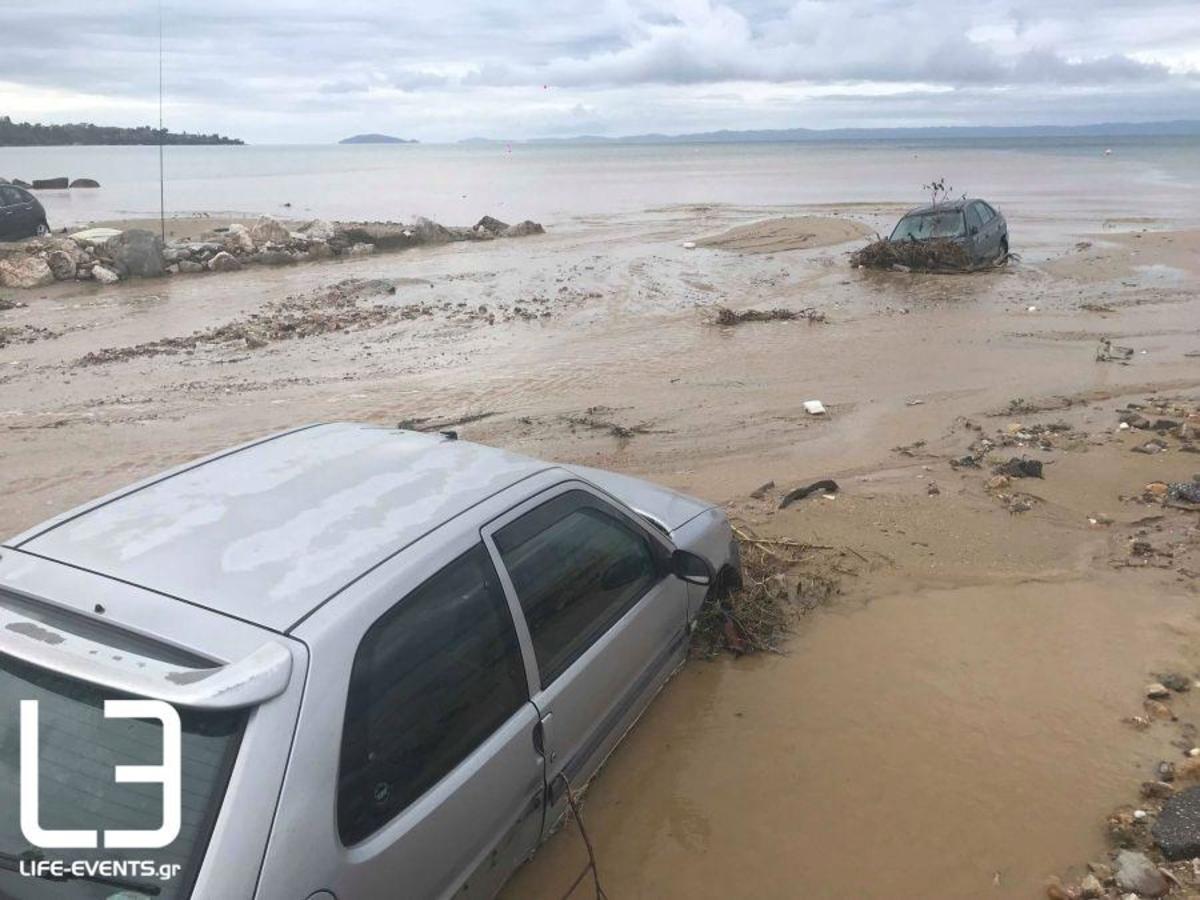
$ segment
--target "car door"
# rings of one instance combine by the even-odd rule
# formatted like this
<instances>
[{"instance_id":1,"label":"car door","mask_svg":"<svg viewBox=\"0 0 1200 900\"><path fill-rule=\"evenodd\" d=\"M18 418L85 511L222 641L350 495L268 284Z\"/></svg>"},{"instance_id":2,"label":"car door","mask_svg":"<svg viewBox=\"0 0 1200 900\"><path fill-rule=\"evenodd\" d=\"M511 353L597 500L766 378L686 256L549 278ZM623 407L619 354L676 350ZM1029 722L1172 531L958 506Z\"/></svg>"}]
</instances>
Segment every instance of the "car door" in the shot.
<instances>
[{"instance_id":1,"label":"car door","mask_svg":"<svg viewBox=\"0 0 1200 900\"><path fill-rule=\"evenodd\" d=\"M969 247L972 260L977 262L987 257L987 238L983 228L983 221L977 203L969 203L964 210L965 220L967 230Z\"/></svg>"},{"instance_id":2,"label":"car door","mask_svg":"<svg viewBox=\"0 0 1200 900\"><path fill-rule=\"evenodd\" d=\"M347 698L339 765L336 824L348 860L329 887L338 898L405 897L437 899L492 898L513 870L531 854L541 840L545 767L535 741L541 727L536 708L530 702L526 665L508 600L487 552L476 540L475 546L430 575L367 630L356 651Z\"/></svg>"},{"instance_id":3,"label":"car door","mask_svg":"<svg viewBox=\"0 0 1200 900\"><path fill-rule=\"evenodd\" d=\"M980 252L980 258L984 260L992 260L999 252L1000 237L998 228L999 224L999 218L989 206L981 201L977 201L974 205L977 209L982 223L980 234L981 239Z\"/></svg>"},{"instance_id":4,"label":"car door","mask_svg":"<svg viewBox=\"0 0 1200 900\"><path fill-rule=\"evenodd\" d=\"M576 789L585 784L661 686L683 660L686 650L686 584L669 574L672 545L592 487L574 481L539 495L488 526L483 533L513 604L534 687L533 702L541 717L548 790L545 829L548 834L565 809L564 777Z\"/></svg>"}]
</instances>

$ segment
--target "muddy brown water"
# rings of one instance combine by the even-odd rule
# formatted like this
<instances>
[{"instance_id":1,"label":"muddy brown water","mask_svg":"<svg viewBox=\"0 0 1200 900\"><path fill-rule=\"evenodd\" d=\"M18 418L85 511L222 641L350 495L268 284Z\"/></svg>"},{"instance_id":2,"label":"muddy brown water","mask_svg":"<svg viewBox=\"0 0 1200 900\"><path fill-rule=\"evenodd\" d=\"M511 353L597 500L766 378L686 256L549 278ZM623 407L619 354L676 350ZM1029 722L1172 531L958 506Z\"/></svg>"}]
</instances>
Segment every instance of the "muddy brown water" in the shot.
<instances>
[{"instance_id":1,"label":"muddy brown water","mask_svg":"<svg viewBox=\"0 0 1200 900\"><path fill-rule=\"evenodd\" d=\"M1163 586L1107 578L1102 581L1026 581L937 588L878 584L866 600L846 602L808 619L783 657L689 664L663 693L587 793L584 815L609 897L1038 897L1047 874L1101 855L1103 818L1162 757L1177 758L1166 729L1147 735L1115 724L1138 709L1146 661L1169 665L1197 662L1194 603ZM560 897L586 859L576 830L568 826L510 884L507 898ZM587 885L572 896L590 897Z\"/></svg>"},{"instance_id":2,"label":"muddy brown water","mask_svg":"<svg viewBox=\"0 0 1200 900\"><path fill-rule=\"evenodd\" d=\"M1038 220L1025 263L980 277L940 278L849 271L843 247L753 256L679 247L681 242L762 217L822 211L714 207L574 222L540 239L460 246L332 264L104 287L52 288L0 320L51 328L61 337L0 348L0 527L7 534L139 477L266 432L319 420L478 419L458 428L464 437L540 455L645 475L725 504L736 517L773 534L860 550L885 563L846 583L843 597L802 621L784 656L688 664L657 699L590 788L584 809L609 897L916 897L1037 896L1044 878L1103 854L1103 815L1135 795L1157 759L1176 755L1169 724L1136 733L1119 721L1140 711L1141 688L1158 667L1197 671L1195 593L1169 573L1111 572L1105 562L1126 537L1089 530L1087 515L1103 509L1125 526L1145 513L1119 499L1152 478L1187 479L1200 465L1185 454L1142 457L1114 430L1114 405L1156 391L1196 393L1200 369L1184 352L1200 348L1197 233L1096 236L1079 224ZM186 334L250 314L273 300L349 277L397 279L396 303L429 301L504 309L550 296L550 318L481 324L442 314L385 327L275 343L257 350L232 345L82 368L73 363L88 351ZM1051 400L1060 395L1074 405L1033 418L1067 418L1090 435L1083 447L1051 453L1037 508L1014 517L982 491L983 473L950 471L945 458L966 451L968 418L991 434L1015 419L998 413L1012 400ZM579 836L565 829L511 883L506 898L558 898L581 864ZM724 329L705 324L717 302L737 308L819 307L830 324L772 323ZM769 479L787 488L826 476L843 484L837 500L809 500L781 512L746 495ZM647 430L629 441L568 423L598 405L600 418ZM1128 367L1094 362L1100 335L1137 349ZM817 397L831 409L823 421L804 416L799 403ZM852 211L875 229L892 213L883 207ZM891 448L921 440L926 450L907 458ZM1084 302L1112 305L1111 315L1081 311ZM1185 274L1162 280L1157 264ZM1186 720L1194 698L1176 705Z\"/></svg>"}]
</instances>

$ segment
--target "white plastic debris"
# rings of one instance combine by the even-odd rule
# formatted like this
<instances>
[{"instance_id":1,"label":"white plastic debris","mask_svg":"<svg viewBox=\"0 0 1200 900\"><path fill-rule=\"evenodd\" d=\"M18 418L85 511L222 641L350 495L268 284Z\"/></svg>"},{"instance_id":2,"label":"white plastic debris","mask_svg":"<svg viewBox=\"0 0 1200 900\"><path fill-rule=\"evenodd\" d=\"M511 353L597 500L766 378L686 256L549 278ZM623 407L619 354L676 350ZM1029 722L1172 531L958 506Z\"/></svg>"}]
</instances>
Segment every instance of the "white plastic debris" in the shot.
<instances>
[{"instance_id":1,"label":"white plastic debris","mask_svg":"<svg viewBox=\"0 0 1200 900\"><path fill-rule=\"evenodd\" d=\"M687 241L682 243L682 248L690 250L696 248L696 243L692 241Z\"/></svg>"},{"instance_id":2,"label":"white plastic debris","mask_svg":"<svg viewBox=\"0 0 1200 900\"><path fill-rule=\"evenodd\" d=\"M1193 748L1187 751L1187 755L1192 758L1200 756L1200 748Z\"/></svg>"},{"instance_id":3,"label":"white plastic debris","mask_svg":"<svg viewBox=\"0 0 1200 900\"><path fill-rule=\"evenodd\" d=\"M1131 426L1126 422L1122 422L1119 426L1119 430L1129 430Z\"/></svg>"},{"instance_id":4,"label":"white plastic debris","mask_svg":"<svg viewBox=\"0 0 1200 900\"><path fill-rule=\"evenodd\" d=\"M1027 307L1027 311L1030 312L1036 312L1039 308L1035 305L1031 305Z\"/></svg>"},{"instance_id":5,"label":"white plastic debris","mask_svg":"<svg viewBox=\"0 0 1200 900\"><path fill-rule=\"evenodd\" d=\"M803 407L808 414L816 416L826 414L826 409L821 401L817 400L808 400L803 402Z\"/></svg>"},{"instance_id":6,"label":"white plastic debris","mask_svg":"<svg viewBox=\"0 0 1200 900\"><path fill-rule=\"evenodd\" d=\"M1135 820L1144 820L1147 816L1146 810L1138 809L1133 812L1133 816Z\"/></svg>"}]
</instances>

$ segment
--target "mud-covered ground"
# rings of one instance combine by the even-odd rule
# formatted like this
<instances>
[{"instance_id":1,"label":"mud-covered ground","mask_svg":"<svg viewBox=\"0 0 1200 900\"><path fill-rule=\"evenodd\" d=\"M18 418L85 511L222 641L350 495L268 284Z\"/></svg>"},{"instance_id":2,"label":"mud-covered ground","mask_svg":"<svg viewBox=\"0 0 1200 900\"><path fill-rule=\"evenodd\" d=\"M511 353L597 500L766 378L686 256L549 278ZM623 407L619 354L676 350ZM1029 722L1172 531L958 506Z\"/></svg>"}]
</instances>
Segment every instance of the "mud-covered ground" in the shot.
<instances>
[{"instance_id":1,"label":"mud-covered ground","mask_svg":"<svg viewBox=\"0 0 1200 900\"><path fill-rule=\"evenodd\" d=\"M1138 798L1161 760L1182 760L1198 691L1171 695L1172 722L1143 709L1145 686L1162 672L1200 673L1196 611L1200 514L1170 499L1167 486L1200 474L1188 420L1200 401L1200 231L1168 230L1154 219L1086 224L1010 216L1018 261L997 272L938 277L851 269L848 253L895 219L896 208L857 205L831 208L669 207L632 216L580 218L523 241L460 245L291 268L6 294L0 304L0 528L11 534L67 507L174 464L263 433L318 420L355 419L457 429L464 438L642 475L719 502L755 533L836 548L843 593L801 620L784 654L690 663L666 689L589 789L584 810L609 897L940 897L1041 895L1051 875L1074 885L1111 847L1106 816ZM557 898L574 879L584 854L576 831L567 827L519 873L507 896ZM715 324L718 308L816 311L793 320ZM841 490L777 508L787 490L830 477ZM1014 457L1041 460L1043 478L996 476L993 467ZM1133 351L1098 360L1101 338ZM821 399L829 414L807 416L802 401ZM1120 428L1136 412L1150 427Z\"/></svg>"}]
</instances>

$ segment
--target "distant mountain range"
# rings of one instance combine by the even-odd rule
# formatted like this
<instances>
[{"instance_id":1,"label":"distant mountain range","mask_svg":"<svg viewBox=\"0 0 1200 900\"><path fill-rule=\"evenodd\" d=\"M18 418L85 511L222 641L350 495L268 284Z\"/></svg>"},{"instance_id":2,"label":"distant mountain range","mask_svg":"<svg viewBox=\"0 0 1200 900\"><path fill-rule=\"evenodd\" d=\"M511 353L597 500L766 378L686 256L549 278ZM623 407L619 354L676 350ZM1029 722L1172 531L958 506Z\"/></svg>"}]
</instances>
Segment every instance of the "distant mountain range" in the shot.
<instances>
[{"instance_id":1,"label":"distant mountain range","mask_svg":"<svg viewBox=\"0 0 1200 900\"><path fill-rule=\"evenodd\" d=\"M415 144L419 142L415 140L408 140L388 135L373 133L355 135L339 141L339 144Z\"/></svg>"},{"instance_id":2,"label":"distant mountain range","mask_svg":"<svg viewBox=\"0 0 1200 900\"><path fill-rule=\"evenodd\" d=\"M127 145L190 145L243 144L241 140L229 138L216 134L200 134L161 132L148 126L129 128L77 123L58 125L44 125L25 122L17 123L7 116L0 116L0 146Z\"/></svg>"},{"instance_id":3,"label":"distant mountain range","mask_svg":"<svg viewBox=\"0 0 1200 900\"><path fill-rule=\"evenodd\" d=\"M1148 136L1200 136L1200 120L1178 120L1174 121L1139 123L1105 123L1076 126L956 126L934 127L815 129L802 128L765 130L726 130L672 135L655 133L612 137L587 135L559 138L539 138L522 141L504 141L481 138L471 138L458 142L464 144L497 143L554 144L624 144L806 142L849 140L907 140L959 138L1095 137Z\"/></svg>"}]
</instances>

